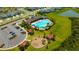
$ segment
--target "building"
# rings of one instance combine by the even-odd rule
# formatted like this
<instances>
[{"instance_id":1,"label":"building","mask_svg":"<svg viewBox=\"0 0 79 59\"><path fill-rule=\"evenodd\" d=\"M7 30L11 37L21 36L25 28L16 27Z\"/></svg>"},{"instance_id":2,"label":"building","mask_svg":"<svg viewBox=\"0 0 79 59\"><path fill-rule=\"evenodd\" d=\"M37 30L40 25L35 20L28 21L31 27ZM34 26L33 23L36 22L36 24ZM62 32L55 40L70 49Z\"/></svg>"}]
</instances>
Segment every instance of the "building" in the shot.
<instances>
[{"instance_id":1,"label":"building","mask_svg":"<svg viewBox=\"0 0 79 59\"><path fill-rule=\"evenodd\" d=\"M26 20L26 22L25 20L26 24L31 24L31 23L36 21L40 19L43 19L43 17L39 16L37 17L31 18Z\"/></svg>"},{"instance_id":2,"label":"building","mask_svg":"<svg viewBox=\"0 0 79 59\"><path fill-rule=\"evenodd\" d=\"M38 7L26 7L25 9L29 10L30 11L41 9Z\"/></svg>"},{"instance_id":3,"label":"building","mask_svg":"<svg viewBox=\"0 0 79 59\"><path fill-rule=\"evenodd\" d=\"M55 41L55 35L51 34L50 34L46 36L46 39Z\"/></svg>"}]
</instances>

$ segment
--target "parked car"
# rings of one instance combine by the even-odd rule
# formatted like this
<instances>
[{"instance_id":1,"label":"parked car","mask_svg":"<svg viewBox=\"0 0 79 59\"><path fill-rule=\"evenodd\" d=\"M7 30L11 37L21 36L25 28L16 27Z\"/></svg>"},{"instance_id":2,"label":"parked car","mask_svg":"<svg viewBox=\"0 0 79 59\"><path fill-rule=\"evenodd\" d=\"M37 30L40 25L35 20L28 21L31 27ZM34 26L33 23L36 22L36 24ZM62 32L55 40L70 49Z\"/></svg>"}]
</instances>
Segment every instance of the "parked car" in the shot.
<instances>
[{"instance_id":1,"label":"parked car","mask_svg":"<svg viewBox=\"0 0 79 59\"><path fill-rule=\"evenodd\" d=\"M18 29L21 28L17 26L14 28Z\"/></svg>"},{"instance_id":2,"label":"parked car","mask_svg":"<svg viewBox=\"0 0 79 59\"><path fill-rule=\"evenodd\" d=\"M12 35L15 35L15 33L13 32L8 32Z\"/></svg>"}]
</instances>

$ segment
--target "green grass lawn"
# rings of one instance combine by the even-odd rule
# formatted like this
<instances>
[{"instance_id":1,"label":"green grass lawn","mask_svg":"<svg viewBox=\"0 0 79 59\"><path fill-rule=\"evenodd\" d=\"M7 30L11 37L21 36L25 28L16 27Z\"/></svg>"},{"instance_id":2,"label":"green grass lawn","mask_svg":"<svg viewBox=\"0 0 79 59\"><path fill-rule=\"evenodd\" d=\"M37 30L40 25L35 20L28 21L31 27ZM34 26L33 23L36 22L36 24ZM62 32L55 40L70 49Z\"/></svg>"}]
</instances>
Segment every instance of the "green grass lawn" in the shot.
<instances>
[{"instance_id":1,"label":"green grass lawn","mask_svg":"<svg viewBox=\"0 0 79 59\"><path fill-rule=\"evenodd\" d=\"M62 42L70 35L71 35L71 22L67 17L63 17L55 15L55 14L50 13L46 15L48 16L47 17L52 21L52 19L55 23L49 30L43 31L35 31L34 35L33 36L29 36L28 39L31 40L36 36L43 36L44 32L47 34L49 34L51 32L56 35L56 39L55 37L56 41L51 41L50 45L49 43L48 45L48 49L45 48L47 47L40 48L36 49L38 48L33 48L31 45L25 50L30 51L49 51L53 50L61 45Z\"/></svg>"},{"instance_id":2,"label":"green grass lawn","mask_svg":"<svg viewBox=\"0 0 79 59\"><path fill-rule=\"evenodd\" d=\"M42 48L34 48L30 45L27 49L24 50L29 51L50 51L55 49L59 47L64 40L66 40L66 38L69 38L67 37L71 35L71 21L67 18L69 17L65 17L59 16L57 14L65 11L70 9L72 8L66 8L63 10L59 11L59 10L55 12L46 14L44 15L47 16L52 22L53 20L55 24L48 30L42 31L36 30L34 31L34 35L30 36L28 36L27 40L31 40L35 37L37 36L41 36L41 38L44 34L45 32L46 34L46 35L51 33L49 32L51 32L56 35L55 39L57 40L55 41L51 41L50 45L49 43L48 45L48 49L46 49L46 46ZM10 50L14 51L18 51L20 49L17 47L13 49Z\"/></svg>"},{"instance_id":3,"label":"green grass lawn","mask_svg":"<svg viewBox=\"0 0 79 59\"><path fill-rule=\"evenodd\" d=\"M27 49L25 49L26 51L55 51L55 49L59 49L59 50L70 50L71 51L71 50L79 50L79 44L78 43L79 43L79 38L76 37L76 38L67 38L71 36L71 32L73 32L71 31L71 26L72 24L71 24L71 20L70 19L68 19L68 17L64 17L64 16L58 16L58 14L67 11L67 10L73 10L76 11L77 13L79 13L79 9L75 9L75 8L63 8L62 10L57 10L55 12L47 13L46 14L41 14L47 16L51 21L54 21L55 23L49 30L45 30L45 31L39 31L38 29L37 31L34 31L34 35L31 36L28 36L28 38L27 38L28 40L32 40L33 38L37 36L41 36L42 37L44 35L44 33L49 34L51 32L56 35L55 39L56 39L56 41L51 41L51 43L50 44L48 44L48 49L46 49L46 46L42 48L33 48L31 45ZM19 48L17 47L13 49L11 49L11 51L19 51ZM65 47L64 48L62 47L62 42L65 42ZM73 41L75 39L76 42L75 43ZM74 22L74 21L77 21L75 20L73 21L73 22L76 23L76 22ZM40 14L37 14L37 15L40 15ZM70 39L70 40L67 40L67 39ZM71 41L71 44L70 44ZM66 42L66 41L68 41ZM78 20L79 20L79 19ZM77 39L76 39L77 38ZM58 51L58 50L57 51Z\"/></svg>"},{"instance_id":4,"label":"green grass lawn","mask_svg":"<svg viewBox=\"0 0 79 59\"><path fill-rule=\"evenodd\" d=\"M62 46L56 49L58 51L66 51L64 50L69 51L79 51L79 18L72 18L70 19L72 23L72 35L67 38L63 43L63 49ZM78 27L77 28L77 26L78 26Z\"/></svg>"}]
</instances>

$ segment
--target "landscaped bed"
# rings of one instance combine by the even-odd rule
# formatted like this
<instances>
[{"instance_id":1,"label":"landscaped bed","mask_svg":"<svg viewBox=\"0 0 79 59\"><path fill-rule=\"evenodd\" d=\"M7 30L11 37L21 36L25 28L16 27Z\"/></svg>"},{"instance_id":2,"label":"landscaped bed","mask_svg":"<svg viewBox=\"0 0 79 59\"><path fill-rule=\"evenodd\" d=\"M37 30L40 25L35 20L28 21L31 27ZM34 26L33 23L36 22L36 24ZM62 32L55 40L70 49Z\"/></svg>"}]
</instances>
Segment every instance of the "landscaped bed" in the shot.
<instances>
[{"instance_id":1,"label":"landscaped bed","mask_svg":"<svg viewBox=\"0 0 79 59\"><path fill-rule=\"evenodd\" d=\"M69 17L66 17L58 16L52 13L50 13L46 15L49 19L55 23L54 25L53 25L47 30L42 31L38 30L34 30L34 34L33 35L29 35L27 39L31 42L32 41L34 37L39 37L37 36L43 37L45 35L51 34L50 33L55 35L55 41L50 40L50 43L46 44L44 47L38 48L34 48L31 44L27 47L28 48L24 50L29 51L50 51L55 49L59 47L60 45L61 47L61 43L65 40L67 39L65 38L69 38L67 37L71 35L71 21L67 18ZM14 50L19 50L18 46L17 48L11 49Z\"/></svg>"},{"instance_id":2,"label":"landscaped bed","mask_svg":"<svg viewBox=\"0 0 79 59\"><path fill-rule=\"evenodd\" d=\"M28 38L25 39L28 41L29 41L29 45L26 47L27 46L23 47L26 48L23 50L28 51L53 51L58 50L56 51L61 50L65 50L63 51L68 50L68 51L71 50L79 50L79 46L78 41L79 43L78 39L79 41L78 35L79 37L78 33L79 34L78 32L79 26L77 26L79 23L79 17L77 20L75 17L73 21L72 19L72 23L70 18L69 20L69 16L68 16L62 16L58 15L69 10L73 10L78 13L79 13L79 8L78 8L72 7L74 8L65 8L58 10L53 11L55 12L46 13L42 14L44 13L40 14L40 13L37 15L44 16L46 17L47 15L47 19L48 19L54 23L54 25L52 25L49 29L45 30L41 31L43 30L36 29L32 28L34 29L30 28L31 26L30 27L28 26L29 25L25 26L27 24L22 24L23 27L24 25L26 30L27 30L26 28L27 26L29 29L28 30L28 32L31 34L28 34ZM36 37L39 37L39 35L41 39L42 38L45 36L51 35L49 34L54 35L55 35L54 40L48 40L46 39L47 42L43 47L40 42L42 41L38 39L34 41L35 36ZM18 47L11 49L13 51L18 51L21 49ZM71 17L77 16L73 14L71 14L72 12L70 14L66 13L69 15L71 15L69 14L74 15ZM35 43L33 44L37 43L37 45L36 46L31 43ZM40 46L37 46L38 45Z\"/></svg>"},{"instance_id":3,"label":"landscaped bed","mask_svg":"<svg viewBox=\"0 0 79 59\"><path fill-rule=\"evenodd\" d=\"M27 40L30 41L30 45L24 50L29 51L49 51L54 50L60 46L61 46L61 45L64 41L65 40L71 35L71 20L68 19L68 17L65 17L57 15L58 11L59 13L66 11L65 10L69 10L72 8L66 8L63 10L59 11L57 9L57 14L56 12L45 14L42 15L48 16L47 17L50 21L54 22L54 26L53 24L48 30L43 30L45 31L34 29L34 34L32 35L28 35L28 36ZM44 35L46 36L50 34L55 35L55 41L51 40L50 41L50 42L46 44L46 45L40 48L34 48L31 44L32 41L34 37L39 37L39 35L42 39ZM20 50L19 47L15 47L17 48L12 49L12 51L15 50Z\"/></svg>"},{"instance_id":4,"label":"landscaped bed","mask_svg":"<svg viewBox=\"0 0 79 59\"><path fill-rule=\"evenodd\" d=\"M54 21L55 25L53 26L48 30L42 31L36 30L34 31L34 35L28 37L29 40L32 40L35 36L39 36L43 37L45 32L45 35L47 35L51 33L55 35L56 36L55 39L57 41L49 41L51 42L47 45L41 48L34 48L30 45L26 50L35 51L48 51L49 49L49 51L53 50L61 45L62 42L67 38L69 38L67 37L71 35L71 22L67 17L63 17L55 15L55 14L50 13L46 15L48 16L47 17L52 21ZM47 47L48 47L48 48L47 49Z\"/></svg>"}]
</instances>

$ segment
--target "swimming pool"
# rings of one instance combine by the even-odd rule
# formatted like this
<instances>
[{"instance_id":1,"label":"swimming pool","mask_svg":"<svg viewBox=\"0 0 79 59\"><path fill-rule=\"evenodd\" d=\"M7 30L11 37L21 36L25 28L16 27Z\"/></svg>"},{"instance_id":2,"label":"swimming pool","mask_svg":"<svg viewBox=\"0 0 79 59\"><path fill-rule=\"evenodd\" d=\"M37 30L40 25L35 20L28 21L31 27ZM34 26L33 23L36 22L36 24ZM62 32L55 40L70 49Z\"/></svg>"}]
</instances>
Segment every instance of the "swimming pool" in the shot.
<instances>
[{"instance_id":1,"label":"swimming pool","mask_svg":"<svg viewBox=\"0 0 79 59\"><path fill-rule=\"evenodd\" d=\"M52 26L53 25L53 21L52 23L49 19L42 19L37 21L32 23L31 25L34 26L39 29L44 30L48 28L48 26Z\"/></svg>"}]
</instances>

